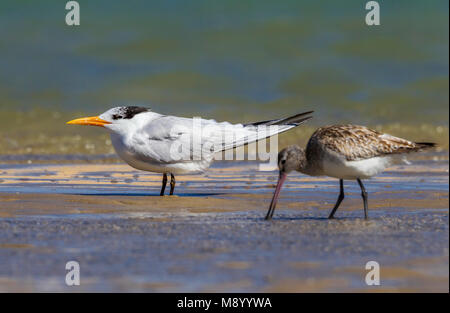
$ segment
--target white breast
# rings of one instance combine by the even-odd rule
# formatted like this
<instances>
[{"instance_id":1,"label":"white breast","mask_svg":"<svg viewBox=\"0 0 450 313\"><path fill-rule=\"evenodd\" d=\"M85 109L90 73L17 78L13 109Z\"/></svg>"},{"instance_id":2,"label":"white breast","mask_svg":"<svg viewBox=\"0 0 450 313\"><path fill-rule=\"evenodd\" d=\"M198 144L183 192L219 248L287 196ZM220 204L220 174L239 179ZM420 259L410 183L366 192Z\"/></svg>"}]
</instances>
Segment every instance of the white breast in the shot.
<instances>
[{"instance_id":1,"label":"white breast","mask_svg":"<svg viewBox=\"0 0 450 313\"><path fill-rule=\"evenodd\" d=\"M403 156L397 155L393 155L389 156L383 156L354 161L348 161L342 158L325 158L322 163L324 175L342 179L355 179L359 178L362 179L369 178L378 174L394 164L401 162L407 162Z\"/></svg>"}]
</instances>

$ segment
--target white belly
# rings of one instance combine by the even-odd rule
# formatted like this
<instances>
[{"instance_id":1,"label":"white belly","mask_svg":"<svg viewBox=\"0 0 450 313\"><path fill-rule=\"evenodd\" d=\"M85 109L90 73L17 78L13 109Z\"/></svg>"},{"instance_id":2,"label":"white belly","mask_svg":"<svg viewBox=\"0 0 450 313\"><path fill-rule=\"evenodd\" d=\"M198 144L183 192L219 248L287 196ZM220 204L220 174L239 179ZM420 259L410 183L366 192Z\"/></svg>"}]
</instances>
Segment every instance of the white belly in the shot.
<instances>
[{"instance_id":1,"label":"white belly","mask_svg":"<svg viewBox=\"0 0 450 313\"><path fill-rule=\"evenodd\" d=\"M323 161L323 173L327 176L343 179L356 179L358 178L363 179L372 177L382 172L387 168L400 161L406 161L400 156L383 156L363 160L351 161L333 158L334 159L327 159Z\"/></svg>"},{"instance_id":2,"label":"white belly","mask_svg":"<svg viewBox=\"0 0 450 313\"><path fill-rule=\"evenodd\" d=\"M121 158L128 164L134 168L140 170L158 173L186 174L191 173L201 173L205 171L211 164L207 162L195 161L190 162L186 161L178 163L168 163L168 164L152 162L145 162L128 155L123 155L118 153Z\"/></svg>"},{"instance_id":3,"label":"white belly","mask_svg":"<svg viewBox=\"0 0 450 313\"><path fill-rule=\"evenodd\" d=\"M131 148L125 145L121 137L113 135L111 135L111 139L114 149L121 159L134 168L145 171L160 173L185 174L190 173L203 173L211 164L213 159L191 160L184 160L177 162L162 162L149 156L138 153Z\"/></svg>"}]
</instances>

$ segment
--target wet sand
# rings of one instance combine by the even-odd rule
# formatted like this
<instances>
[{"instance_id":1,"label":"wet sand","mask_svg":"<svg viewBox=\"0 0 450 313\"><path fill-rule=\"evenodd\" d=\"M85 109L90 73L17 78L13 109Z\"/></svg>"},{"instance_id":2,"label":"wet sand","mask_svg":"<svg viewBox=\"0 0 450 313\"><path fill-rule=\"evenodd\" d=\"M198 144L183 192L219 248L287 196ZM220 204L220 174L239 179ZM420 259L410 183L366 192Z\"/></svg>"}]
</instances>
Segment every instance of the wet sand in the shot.
<instances>
[{"instance_id":1,"label":"wet sand","mask_svg":"<svg viewBox=\"0 0 450 313\"><path fill-rule=\"evenodd\" d=\"M278 176L275 171L259 171L256 163L217 163L204 175L177 176L176 196L158 197L161 175L136 171L123 164L30 165L14 164L0 166L0 291L252 291L292 292L315 291L361 291L365 292L432 291L448 292L449 281L448 172L448 159L416 160L413 165L395 167L366 183L369 194L369 221L364 220L359 188L356 183L346 182L346 197L334 220L326 219L338 195L338 181L326 178L311 178L297 173L289 176L272 222L263 221ZM71 260L79 261L81 269L81 285L76 287L65 286L65 263ZM365 285L365 263L374 260L381 265L381 286Z\"/></svg>"}]
</instances>

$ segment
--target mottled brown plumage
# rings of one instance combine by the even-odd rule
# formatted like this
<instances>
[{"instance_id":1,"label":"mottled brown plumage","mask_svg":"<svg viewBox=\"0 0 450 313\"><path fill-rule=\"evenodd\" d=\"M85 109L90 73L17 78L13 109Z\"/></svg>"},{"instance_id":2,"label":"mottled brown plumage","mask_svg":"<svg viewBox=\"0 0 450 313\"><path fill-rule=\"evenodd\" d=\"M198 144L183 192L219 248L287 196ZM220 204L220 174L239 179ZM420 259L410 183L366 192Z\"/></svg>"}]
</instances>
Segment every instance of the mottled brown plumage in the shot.
<instances>
[{"instance_id":1,"label":"mottled brown plumage","mask_svg":"<svg viewBox=\"0 0 450 313\"><path fill-rule=\"evenodd\" d=\"M337 153L345 157L347 161L353 161L393 154L402 154L420 150L426 147L434 145L430 143L417 143L404 139L381 133L363 126L353 125L348 124L346 125L335 125L323 127L316 130L309 140L306 150L315 149L316 144L323 148L328 149Z\"/></svg>"}]
</instances>

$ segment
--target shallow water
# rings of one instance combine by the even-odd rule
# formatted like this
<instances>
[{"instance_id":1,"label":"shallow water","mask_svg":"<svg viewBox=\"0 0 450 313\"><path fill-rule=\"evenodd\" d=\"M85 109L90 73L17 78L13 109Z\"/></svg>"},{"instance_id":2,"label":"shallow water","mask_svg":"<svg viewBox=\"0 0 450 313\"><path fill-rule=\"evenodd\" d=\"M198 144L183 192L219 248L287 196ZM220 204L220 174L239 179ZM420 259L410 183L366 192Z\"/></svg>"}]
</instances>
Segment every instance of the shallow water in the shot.
<instances>
[{"instance_id":1,"label":"shallow water","mask_svg":"<svg viewBox=\"0 0 450 313\"><path fill-rule=\"evenodd\" d=\"M158 195L161 182L161 174L138 171L124 164L38 164L34 165L24 164L5 164L0 167L0 192L81 194ZM194 195L199 191L203 194L233 195L243 193L259 194L266 193L273 188L277 178L277 171L273 168L269 171L259 171L260 163L250 161L244 162L217 162L204 174L196 175L178 175L177 195L184 196ZM385 189L394 192L423 190L441 192L448 191L448 158L432 160L415 160L414 165L393 167L375 178L368 181L374 193ZM285 187L286 190L295 190L295 194L313 191L329 191L330 186L337 184L337 180L324 177L313 178L297 173L292 173ZM355 190L359 188L355 185L350 190Z\"/></svg>"},{"instance_id":2,"label":"shallow water","mask_svg":"<svg viewBox=\"0 0 450 313\"><path fill-rule=\"evenodd\" d=\"M160 113L211 118L241 122L278 117L311 109L317 111L312 126L345 122L382 127L415 140L435 140L448 147L448 58L448 1L400 1L382 3L382 25L374 28L364 24L365 1L348 2L322 1L285 1L281 4L270 1L222 2L200 1L187 3L183 1L131 1L113 5L107 0L82 3L82 25L76 29L64 25L65 10L59 1L31 2L26 3L8 0L0 3L0 154L79 153L112 153L107 135L98 131L65 126L64 122L75 117L100 113L115 105L142 104Z\"/></svg>"},{"instance_id":3,"label":"shallow water","mask_svg":"<svg viewBox=\"0 0 450 313\"><path fill-rule=\"evenodd\" d=\"M0 291L244 291L300 292L305 291L448 291L448 219L449 197L448 160L415 160L414 165L394 167L380 176L365 182L369 195L369 220L364 222L360 190L355 182L346 182L346 198L333 221L326 218L338 195L338 180L323 178L311 178L298 174L290 175L281 196L273 221L267 222L263 219L271 199L277 175L276 171L258 171L258 163L217 163L204 175L178 175L175 196L159 197L160 175L136 171L124 164L72 164L2 165L0 171ZM64 286L64 263L76 259L81 265L82 285L76 289ZM381 286L371 287L364 283L366 261L379 261L381 268Z\"/></svg>"}]
</instances>

